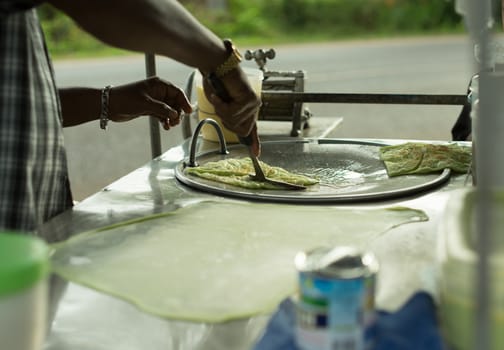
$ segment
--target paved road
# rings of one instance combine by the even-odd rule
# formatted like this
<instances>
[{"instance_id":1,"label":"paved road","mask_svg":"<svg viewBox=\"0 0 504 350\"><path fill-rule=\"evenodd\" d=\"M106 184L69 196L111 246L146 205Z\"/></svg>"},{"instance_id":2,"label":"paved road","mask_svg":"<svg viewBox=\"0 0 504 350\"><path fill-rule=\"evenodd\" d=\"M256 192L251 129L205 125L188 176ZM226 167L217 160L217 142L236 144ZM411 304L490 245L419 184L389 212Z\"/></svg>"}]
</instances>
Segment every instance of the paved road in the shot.
<instances>
[{"instance_id":1,"label":"paved road","mask_svg":"<svg viewBox=\"0 0 504 350\"><path fill-rule=\"evenodd\" d=\"M463 94L474 69L472 51L466 36L443 36L424 38L333 42L329 43L276 46L277 57L267 65L272 70L306 70L308 78L305 91L320 92L406 93L428 93ZM97 122L66 129L65 134L69 159L70 173L75 199L81 200L134 169L148 162L150 158L149 124L145 117L126 124L112 124L106 132L100 130ZM363 137L450 140L450 130L461 108L454 106L408 106L337 104L309 104L315 118L343 117L343 123L328 136L335 137ZM79 85L101 87L110 84L114 85L143 78L146 74L143 54L125 57L87 60L56 61L55 66L58 84L62 86ZM190 72L190 68L165 58L157 58L157 75L184 87ZM162 146L165 150L182 141L180 128L162 134ZM246 62L246 66L253 66L252 62Z\"/></svg>"}]
</instances>

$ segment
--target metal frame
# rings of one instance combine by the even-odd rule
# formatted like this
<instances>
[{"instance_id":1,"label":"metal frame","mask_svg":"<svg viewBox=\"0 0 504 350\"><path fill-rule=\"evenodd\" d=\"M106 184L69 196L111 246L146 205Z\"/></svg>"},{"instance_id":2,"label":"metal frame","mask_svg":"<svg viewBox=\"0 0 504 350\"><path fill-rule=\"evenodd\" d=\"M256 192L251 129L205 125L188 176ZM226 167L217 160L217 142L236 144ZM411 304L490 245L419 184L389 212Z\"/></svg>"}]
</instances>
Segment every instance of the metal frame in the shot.
<instances>
[{"instance_id":1,"label":"metal frame","mask_svg":"<svg viewBox=\"0 0 504 350\"><path fill-rule=\"evenodd\" d=\"M150 116L149 119L150 132L151 148L151 154L153 159L161 155L162 151L161 146L161 141L159 123L155 117ZM156 75L156 71L155 54L145 54L146 77L148 78Z\"/></svg>"},{"instance_id":2,"label":"metal frame","mask_svg":"<svg viewBox=\"0 0 504 350\"><path fill-rule=\"evenodd\" d=\"M295 88L292 81L287 83L283 78L274 82L266 80L263 83L263 90L261 94L262 105L259 114L258 120L271 120L292 122L291 137L299 136L302 129L308 127L308 122L312 115L308 108L303 109L304 103L333 103L368 104L402 104L425 105L465 105L469 96L461 94L398 94L376 93L317 93L303 92L304 83L295 83ZM186 116L182 120L182 128L183 138L186 139L192 136L192 130L190 116ZM186 94L191 101L192 96L195 72L192 72L188 78L185 89ZM304 71L288 72L291 78L304 80ZM266 71L264 77L285 77L286 72L274 72ZM293 91L285 91L292 87Z\"/></svg>"},{"instance_id":3,"label":"metal frame","mask_svg":"<svg viewBox=\"0 0 504 350\"><path fill-rule=\"evenodd\" d=\"M259 120L280 121L287 121L292 122L291 136L299 136L302 130L309 127L308 122L312 115L308 108L304 107L304 100L293 101L283 98L278 98L273 101L268 98L268 92L284 93L290 96L291 93L304 93L305 72L301 70L295 71L274 71L264 70L264 78L262 86L262 105L260 109L258 118Z\"/></svg>"}]
</instances>

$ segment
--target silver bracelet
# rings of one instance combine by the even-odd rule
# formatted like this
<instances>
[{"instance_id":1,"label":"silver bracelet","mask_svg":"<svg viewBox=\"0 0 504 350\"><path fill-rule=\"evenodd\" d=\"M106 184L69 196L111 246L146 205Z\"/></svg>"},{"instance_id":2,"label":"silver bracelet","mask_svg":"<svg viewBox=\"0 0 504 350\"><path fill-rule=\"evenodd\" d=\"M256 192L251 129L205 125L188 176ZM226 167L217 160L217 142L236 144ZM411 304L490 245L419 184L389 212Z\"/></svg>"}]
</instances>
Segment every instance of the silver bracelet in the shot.
<instances>
[{"instance_id":1,"label":"silver bracelet","mask_svg":"<svg viewBox=\"0 0 504 350\"><path fill-rule=\"evenodd\" d=\"M106 131L109 118L108 119L109 114L109 101L110 89L113 87L110 85L108 85L101 90L101 102L100 123L100 128Z\"/></svg>"}]
</instances>

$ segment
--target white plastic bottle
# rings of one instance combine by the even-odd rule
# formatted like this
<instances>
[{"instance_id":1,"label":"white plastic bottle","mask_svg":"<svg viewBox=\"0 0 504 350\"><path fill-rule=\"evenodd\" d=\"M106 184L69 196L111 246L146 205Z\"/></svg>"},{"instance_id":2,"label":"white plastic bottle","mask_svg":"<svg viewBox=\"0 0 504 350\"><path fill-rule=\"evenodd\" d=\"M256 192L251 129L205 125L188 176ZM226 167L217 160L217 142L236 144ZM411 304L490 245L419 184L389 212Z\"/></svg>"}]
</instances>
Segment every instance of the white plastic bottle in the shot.
<instances>
[{"instance_id":1,"label":"white plastic bottle","mask_svg":"<svg viewBox=\"0 0 504 350\"><path fill-rule=\"evenodd\" d=\"M49 257L49 249L45 242L33 236L16 233L0 232L0 348L7 350L38 350L42 349L47 327L48 287Z\"/></svg>"}]
</instances>

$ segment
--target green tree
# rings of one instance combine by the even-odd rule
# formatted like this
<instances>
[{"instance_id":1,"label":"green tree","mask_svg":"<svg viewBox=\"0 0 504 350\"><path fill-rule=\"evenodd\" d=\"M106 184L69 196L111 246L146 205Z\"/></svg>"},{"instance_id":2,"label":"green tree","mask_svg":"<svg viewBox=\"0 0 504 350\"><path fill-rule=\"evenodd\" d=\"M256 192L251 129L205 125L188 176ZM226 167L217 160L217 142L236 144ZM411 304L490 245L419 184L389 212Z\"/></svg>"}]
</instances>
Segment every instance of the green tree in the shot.
<instances>
[{"instance_id":1,"label":"green tree","mask_svg":"<svg viewBox=\"0 0 504 350\"><path fill-rule=\"evenodd\" d=\"M223 37L231 37L235 40L261 42L263 43L282 40L297 41L301 38L308 40L331 40L354 36L401 35L414 33L463 32L462 18L455 13L453 1L433 0L253 0L226 0L226 7L209 11L207 5L209 0L180 0L197 18L219 35ZM51 52L57 54L77 54L82 51L95 54L111 49L84 32L70 19L49 5L41 5L38 10Z\"/></svg>"}]
</instances>

